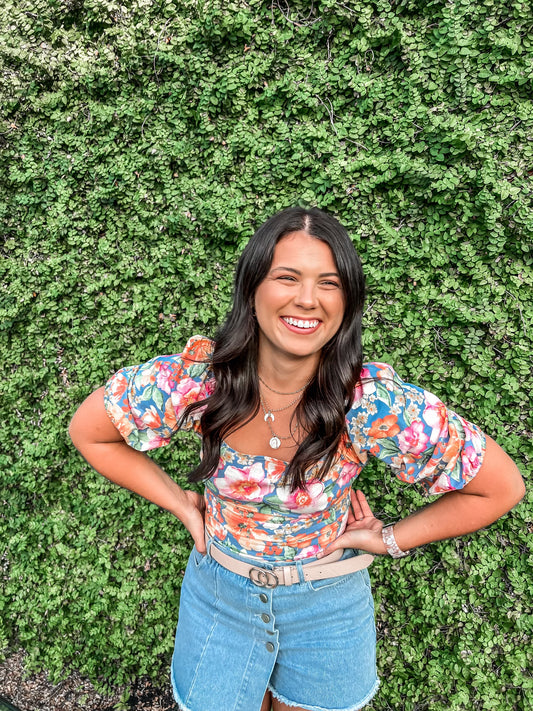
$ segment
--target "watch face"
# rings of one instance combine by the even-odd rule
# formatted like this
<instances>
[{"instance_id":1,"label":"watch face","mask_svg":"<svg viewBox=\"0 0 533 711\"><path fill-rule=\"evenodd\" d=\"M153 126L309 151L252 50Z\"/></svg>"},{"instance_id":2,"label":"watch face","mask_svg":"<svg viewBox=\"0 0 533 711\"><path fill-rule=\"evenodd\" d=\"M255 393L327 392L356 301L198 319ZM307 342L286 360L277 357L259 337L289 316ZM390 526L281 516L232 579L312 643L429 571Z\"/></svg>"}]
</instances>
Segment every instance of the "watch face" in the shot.
<instances>
[{"instance_id":1,"label":"watch face","mask_svg":"<svg viewBox=\"0 0 533 711\"><path fill-rule=\"evenodd\" d=\"M21 711L18 708L2 697L0 697L0 711Z\"/></svg>"}]
</instances>

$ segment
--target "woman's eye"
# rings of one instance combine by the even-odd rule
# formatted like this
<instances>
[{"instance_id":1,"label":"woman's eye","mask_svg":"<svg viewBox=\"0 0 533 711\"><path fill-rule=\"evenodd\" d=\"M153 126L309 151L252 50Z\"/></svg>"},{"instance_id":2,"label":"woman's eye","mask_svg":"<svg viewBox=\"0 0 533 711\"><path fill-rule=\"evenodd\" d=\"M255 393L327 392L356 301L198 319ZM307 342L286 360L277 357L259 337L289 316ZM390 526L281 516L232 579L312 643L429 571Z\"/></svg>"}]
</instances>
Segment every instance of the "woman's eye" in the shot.
<instances>
[{"instance_id":1,"label":"woman's eye","mask_svg":"<svg viewBox=\"0 0 533 711\"><path fill-rule=\"evenodd\" d=\"M277 278L281 280L295 281L295 277L290 275L283 275Z\"/></svg>"},{"instance_id":2,"label":"woman's eye","mask_svg":"<svg viewBox=\"0 0 533 711\"><path fill-rule=\"evenodd\" d=\"M340 284L338 282L334 281L325 281L321 283L325 286L330 287L340 288Z\"/></svg>"}]
</instances>

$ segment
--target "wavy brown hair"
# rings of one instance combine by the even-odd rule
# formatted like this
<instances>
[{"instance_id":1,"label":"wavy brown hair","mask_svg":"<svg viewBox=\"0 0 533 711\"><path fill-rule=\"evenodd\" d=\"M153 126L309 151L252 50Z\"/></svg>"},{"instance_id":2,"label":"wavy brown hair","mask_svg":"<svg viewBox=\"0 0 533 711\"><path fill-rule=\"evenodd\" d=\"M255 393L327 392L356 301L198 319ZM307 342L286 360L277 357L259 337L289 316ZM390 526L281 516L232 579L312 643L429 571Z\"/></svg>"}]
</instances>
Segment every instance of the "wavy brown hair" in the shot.
<instances>
[{"instance_id":1,"label":"wavy brown hair","mask_svg":"<svg viewBox=\"0 0 533 711\"><path fill-rule=\"evenodd\" d=\"M279 212L259 227L245 248L237 265L232 308L217 335L211 363L216 385L214 392L208 399L189 405L183 416L183 420L197 408L207 405L201 417L202 457L200 464L189 473L189 480L195 482L209 478L218 467L222 440L256 416L260 406L257 366L259 334L253 308L256 289L266 277L271 265L276 244L289 233L303 231L327 244L331 249L343 289L345 301L344 317L339 330L322 349L316 373L307 386L293 416L305 427L305 436L288 467L283 482L293 489L305 487L307 470L322 461L315 477L323 478L332 464L345 430L345 415L352 405L354 388L359 379L362 365L361 321L364 298L364 276L359 258L346 230L334 217L316 208L309 209L294 207Z\"/></svg>"}]
</instances>

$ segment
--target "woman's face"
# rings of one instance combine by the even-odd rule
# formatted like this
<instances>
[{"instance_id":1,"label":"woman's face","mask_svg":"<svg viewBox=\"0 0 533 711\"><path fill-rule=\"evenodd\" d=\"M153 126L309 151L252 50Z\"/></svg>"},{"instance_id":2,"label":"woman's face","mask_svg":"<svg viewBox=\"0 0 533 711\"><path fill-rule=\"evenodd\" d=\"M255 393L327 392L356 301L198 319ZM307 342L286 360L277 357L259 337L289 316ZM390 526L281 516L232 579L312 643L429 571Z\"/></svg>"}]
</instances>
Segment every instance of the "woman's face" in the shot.
<instances>
[{"instance_id":1,"label":"woman's face","mask_svg":"<svg viewBox=\"0 0 533 711\"><path fill-rule=\"evenodd\" d=\"M332 252L328 245L301 230L284 236L276 245L272 262L268 274L258 287L255 296L255 309L260 331L260 356L287 357L294 359L318 359L321 349L337 332L343 320L345 306L343 289Z\"/></svg>"}]
</instances>

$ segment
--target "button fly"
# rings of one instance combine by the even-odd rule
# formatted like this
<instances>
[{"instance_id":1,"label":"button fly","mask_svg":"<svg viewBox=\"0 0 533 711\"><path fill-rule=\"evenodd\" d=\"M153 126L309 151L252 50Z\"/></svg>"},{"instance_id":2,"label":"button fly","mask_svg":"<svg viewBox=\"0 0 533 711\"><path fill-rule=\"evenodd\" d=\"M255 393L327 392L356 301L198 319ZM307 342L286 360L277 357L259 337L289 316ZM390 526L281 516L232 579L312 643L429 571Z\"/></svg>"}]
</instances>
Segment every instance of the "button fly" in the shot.
<instances>
[{"instance_id":1,"label":"button fly","mask_svg":"<svg viewBox=\"0 0 533 711\"><path fill-rule=\"evenodd\" d=\"M274 644L270 642L267 642L266 645L265 645L268 652L273 652L275 648Z\"/></svg>"},{"instance_id":2,"label":"button fly","mask_svg":"<svg viewBox=\"0 0 533 711\"><path fill-rule=\"evenodd\" d=\"M268 602L268 597L265 593L261 593L259 596L260 600L264 603Z\"/></svg>"},{"instance_id":3,"label":"button fly","mask_svg":"<svg viewBox=\"0 0 533 711\"><path fill-rule=\"evenodd\" d=\"M264 613L262 613L261 616L262 621L266 623L267 623L270 621L270 617L268 614Z\"/></svg>"}]
</instances>

